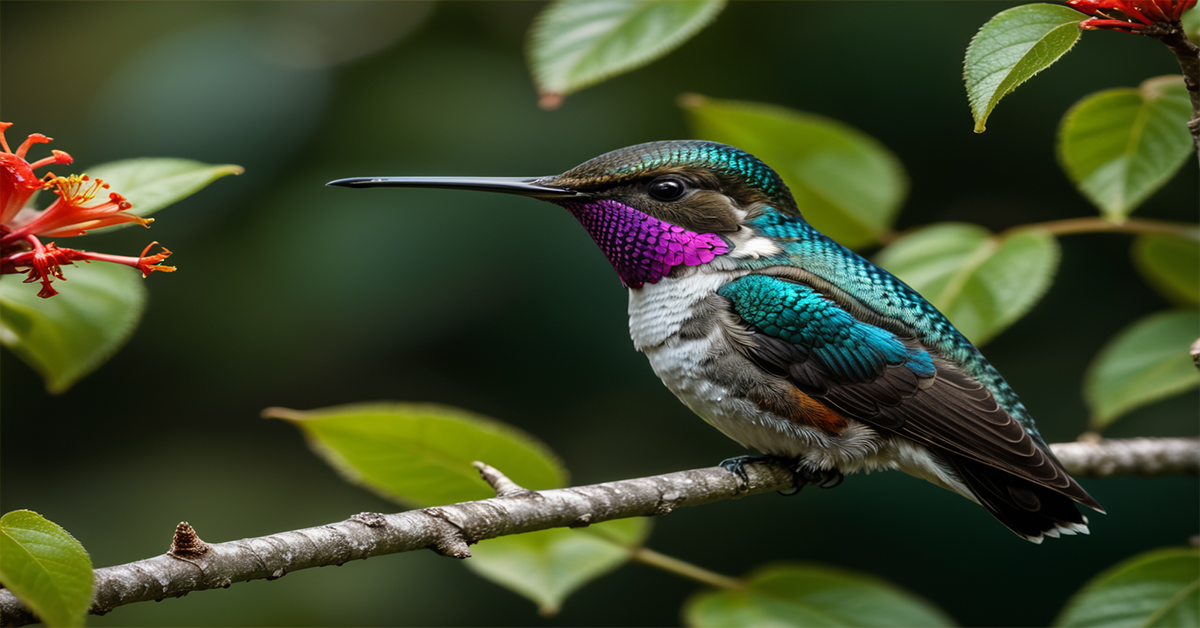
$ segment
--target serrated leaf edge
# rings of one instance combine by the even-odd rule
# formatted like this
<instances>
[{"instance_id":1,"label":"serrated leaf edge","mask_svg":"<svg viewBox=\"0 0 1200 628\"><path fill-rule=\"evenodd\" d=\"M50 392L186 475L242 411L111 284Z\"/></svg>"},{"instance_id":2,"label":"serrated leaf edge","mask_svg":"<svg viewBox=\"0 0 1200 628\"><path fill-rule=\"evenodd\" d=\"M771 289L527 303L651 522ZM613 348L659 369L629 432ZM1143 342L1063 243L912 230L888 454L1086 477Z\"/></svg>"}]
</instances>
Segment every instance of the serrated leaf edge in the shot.
<instances>
[{"instance_id":1,"label":"serrated leaf edge","mask_svg":"<svg viewBox=\"0 0 1200 628\"><path fill-rule=\"evenodd\" d=\"M43 560L35 555L22 543L14 539L3 524L3 519L15 514L27 514L32 515L40 521L52 526L63 533L69 540L74 542L83 553L88 562L90 571L92 567L91 560L86 550L78 540L65 529L34 511L23 509L7 512L0 519L0 534L7 536L39 566L45 563L61 564L54 561ZM22 596L16 596L40 617L47 613L40 603L27 599ZM53 592L61 607L66 603L59 595L60 591L56 587ZM54 538L44 532L23 528L23 530L47 537ZM87 615L87 606L79 614L81 618ZM1 583L11 591L10 583ZM90 588L94 593L94 584ZM49 571L43 567L42 572ZM49 544L54 547L60 546Z\"/></svg>"},{"instance_id":2,"label":"serrated leaf edge","mask_svg":"<svg viewBox=\"0 0 1200 628\"><path fill-rule=\"evenodd\" d=\"M966 52L964 60L963 78L968 94L969 105L975 122L974 133L983 133L986 129L986 122L1000 100L1014 91L1018 87L1054 64L1078 43L1081 34L1076 23L1077 35L1074 42L1053 59L1021 81L1004 87L1008 79L1007 75L989 98L986 110L982 111L982 115L978 115L979 103L979 97L973 94L967 73L967 66L980 35L988 25L1005 14L1013 11L1024 10L1028 7L1037 5L1020 5L1001 12L992 17L973 35ZM1041 37L1018 62L1009 68L1009 76L1013 68L1028 57L1047 36L1061 28L1071 26L1071 23L1065 23L1056 27ZM1084 19L1081 13L1080 22Z\"/></svg>"}]
</instances>

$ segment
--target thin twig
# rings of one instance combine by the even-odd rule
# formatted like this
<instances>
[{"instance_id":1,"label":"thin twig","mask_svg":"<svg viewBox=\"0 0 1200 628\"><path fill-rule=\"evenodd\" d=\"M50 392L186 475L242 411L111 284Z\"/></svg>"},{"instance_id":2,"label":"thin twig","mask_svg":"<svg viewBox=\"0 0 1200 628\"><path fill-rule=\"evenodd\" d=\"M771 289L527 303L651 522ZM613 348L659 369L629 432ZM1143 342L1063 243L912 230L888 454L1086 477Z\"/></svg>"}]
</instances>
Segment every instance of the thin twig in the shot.
<instances>
[{"instance_id":1,"label":"thin twig","mask_svg":"<svg viewBox=\"0 0 1200 628\"><path fill-rule=\"evenodd\" d=\"M655 551L644 547L639 547L631 550L630 555L631 560L669 572L715 588L732 590L743 588L743 584L740 580L702 568L693 564Z\"/></svg>"},{"instance_id":2,"label":"thin twig","mask_svg":"<svg viewBox=\"0 0 1200 628\"><path fill-rule=\"evenodd\" d=\"M1099 217L1082 217L1021 225L1014 227L1008 231L1035 229L1047 231L1054 235L1065 235L1089 233L1165 234L1194 241L1200 240L1200 224L1149 219L1128 219L1118 222Z\"/></svg>"},{"instance_id":3,"label":"thin twig","mask_svg":"<svg viewBox=\"0 0 1200 628\"><path fill-rule=\"evenodd\" d=\"M469 545L485 539L558 527L576 527L626 517L664 515L679 507L695 506L748 495L793 488L791 472L772 463L746 464L747 481L744 485L735 475L719 467L556 490L520 492L501 497L392 514L362 513L338 523L223 543L204 544L190 527L182 524L175 544L207 550L173 553L94 571L95 592L90 613L104 614L123 604L182 596L192 591L225 588L236 582L279 578L293 571L412 550L431 549L448 557L469 558ZM1054 444L1052 448L1072 474L1165 473L1196 473L1200 466L1200 441L1193 439L1148 439ZM700 568L682 568L654 552L632 551L636 560L664 568L719 587L737 586L720 575L702 576ZM0 590L0 626L21 626L38 620L9 590ZM1103 454L1108 450L1126 452L1112 457Z\"/></svg>"},{"instance_id":4,"label":"thin twig","mask_svg":"<svg viewBox=\"0 0 1200 628\"><path fill-rule=\"evenodd\" d=\"M1074 218L1017 225L1006 230L1003 235L1013 234L1020 231L1034 229L1047 231L1056 236L1093 233L1164 234L1192 241L1200 241L1200 225L1193 223L1137 218L1126 219L1119 222L1100 217L1079 217ZM902 231L889 231L879 236L880 243L885 245L891 243L921 227Z\"/></svg>"},{"instance_id":5,"label":"thin twig","mask_svg":"<svg viewBox=\"0 0 1200 628\"><path fill-rule=\"evenodd\" d=\"M471 464L479 471L481 476L492 488L495 492L497 497L509 497L531 493L531 491L520 486L510 479L500 471L480 461L476 461Z\"/></svg>"}]
</instances>

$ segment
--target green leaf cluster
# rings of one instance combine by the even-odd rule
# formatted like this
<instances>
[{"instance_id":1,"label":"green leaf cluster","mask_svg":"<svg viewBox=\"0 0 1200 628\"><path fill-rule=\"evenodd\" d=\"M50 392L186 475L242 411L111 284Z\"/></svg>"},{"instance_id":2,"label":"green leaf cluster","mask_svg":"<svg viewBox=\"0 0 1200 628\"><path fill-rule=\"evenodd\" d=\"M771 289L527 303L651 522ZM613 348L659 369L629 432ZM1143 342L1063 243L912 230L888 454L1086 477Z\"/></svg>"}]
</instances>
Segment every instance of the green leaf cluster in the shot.
<instances>
[{"instance_id":1,"label":"green leaf cluster","mask_svg":"<svg viewBox=\"0 0 1200 628\"><path fill-rule=\"evenodd\" d=\"M1076 188L1114 225L1125 226L1132 212L1172 178L1196 148L1188 125L1195 112L1182 76L1149 78L1137 88L1115 88L1092 94L1075 103L1060 122L1056 146L1059 162ZM1133 409L1192 388L1200 383L1187 351L1199 333L1196 308L1200 303L1200 228L1183 226L1137 236L1132 253L1134 264L1150 284L1172 302L1190 309L1156 314L1133 323L1107 344L1089 368L1083 394L1092 411L1092 428L1098 431ZM1067 7L1032 3L1000 12L982 27L967 50L964 77L978 133L997 103L1015 87L1058 60L1078 39L1081 14ZM948 242L940 250L936 239L951 232L930 228L902 239L880 255L880 262L924 293L928 289L944 291L931 298L970 339L987 338L988 325L981 334L972 328L983 318L954 311L954 281L946 277L970 275L970 271L935 264L940 252L948 262L953 248ZM1027 308L1030 294L1042 291L1048 275L1034 271L1028 286L1013 293L1012 310ZM1192 38L1196 33L1200 12L1194 8L1184 14L1184 30ZM963 256L959 261L970 267L972 258ZM1007 318L996 314L997 324Z\"/></svg>"},{"instance_id":2,"label":"green leaf cluster","mask_svg":"<svg viewBox=\"0 0 1200 628\"><path fill-rule=\"evenodd\" d=\"M90 557L80 543L64 529L34 512L26 510L7 512L0 520L0 583L14 594L47 625L54 628L83 625L86 613L91 604L93 589L93 572Z\"/></svg>"}]
</instances>

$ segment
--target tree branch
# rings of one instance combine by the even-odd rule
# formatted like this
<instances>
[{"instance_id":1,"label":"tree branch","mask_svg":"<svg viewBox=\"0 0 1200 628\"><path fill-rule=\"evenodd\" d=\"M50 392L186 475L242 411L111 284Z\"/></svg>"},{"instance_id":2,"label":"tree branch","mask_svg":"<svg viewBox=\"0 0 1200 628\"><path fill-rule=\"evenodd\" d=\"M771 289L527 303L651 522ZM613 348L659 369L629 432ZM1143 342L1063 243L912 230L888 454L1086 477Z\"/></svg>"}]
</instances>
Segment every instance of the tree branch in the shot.
<instances>
[{"instance_id":1,"label":"tree branch","mask_svg":"<svg viewBox=\"0 0 1200 628\"><path fill-rule=\"evenodd\" d=\"M1196 474L1200 468L1200 441L1193 438L1137 438L1113 440L1095 438L1066 443L1051 444L1052 451L1070 474L1079 477L1107 477L1115 475L1141 475L1145 476L1185 474Z\"/></svg>"},{"instance_id":2,"label":"tree branch","mask_svg":"<svg viewBox=\"0 0 1200 628\"><path fill-rule=\"evenodd\" d=\"M485 539L558 527L577 527L625 517L664 515L679 507L696 506L747 495L790 489L793 481L790 472L769 462L746 465L748 481L744 484L726 469L715 467L579 487L535 492L522 489L493 468L477 464L486 481L501 495L494 498L392 514L362 513L338 523L224 543L204 544L190 525L181 522L169 553L119 566L96 569L92 614L104 614L123 604L182 596L192 591L229 587L232 583L260 579L275 579L293 571L412 550L431 549L445 556L469 558L469 545ZM1137 439L1051 445L1070 473L1080 475L1111 475L1129 473L1196 473L1200 468L1200 441L1193 438L1173 439ZM9 590L0 590L0 626L21 626L38 620ZM647 554L637 558L650 563L658 556Z\"/></svg>"}]
</instances>

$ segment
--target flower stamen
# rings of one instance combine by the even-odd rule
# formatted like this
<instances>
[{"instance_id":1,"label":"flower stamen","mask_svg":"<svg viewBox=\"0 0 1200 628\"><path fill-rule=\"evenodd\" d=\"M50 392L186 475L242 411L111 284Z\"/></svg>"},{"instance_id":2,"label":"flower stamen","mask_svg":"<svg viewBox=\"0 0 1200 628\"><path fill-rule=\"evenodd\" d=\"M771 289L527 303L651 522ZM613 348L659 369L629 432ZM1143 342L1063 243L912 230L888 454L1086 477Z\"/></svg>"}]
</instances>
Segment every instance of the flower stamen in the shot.
<instances>
[{"instance_id":1,"label":"flower stamen","mask_svg":"<svg viewBox=\"0 0 1200 628\"><path fill-rule=\"evenodd\" d=\"M35 133L29 135L13 154L17 157L23 159L30 148L36 143L48 143L53 139L39 133Z\"/></svg>"},{"instance_id":2,"label":"flower stamen","mask_svg":"<svg viewBox=\"0 0 1200 628\"><path fill-rule=\"evenodd\" d=\"M134 215L128 212L133 206L126 198L115 192L109 193L109 201L88 205L103 190L110 186L99 179L92 180L86 175L80 176L72 175L68 177L58 177L53 180L54 192L60 197L45 210L26 224L18 226L10 233L0 237L0 243L12 241L30 234L46 237L66 237L82 235L90 229L131 222L147 227L153 220Z\"/></svg>"},{"instance_id":3,"label":"flower stamen","mask_svg":"<svg viewBox=\"0 0 1200 628\"><path fill-rule=\"evenodd\" d=\"M68 154L63 151L52 149L52 156L44 158L29 165L31 170L52 164L61 165L68 165L73 162L73 158Z\"/></svg>"}]
</instances>

